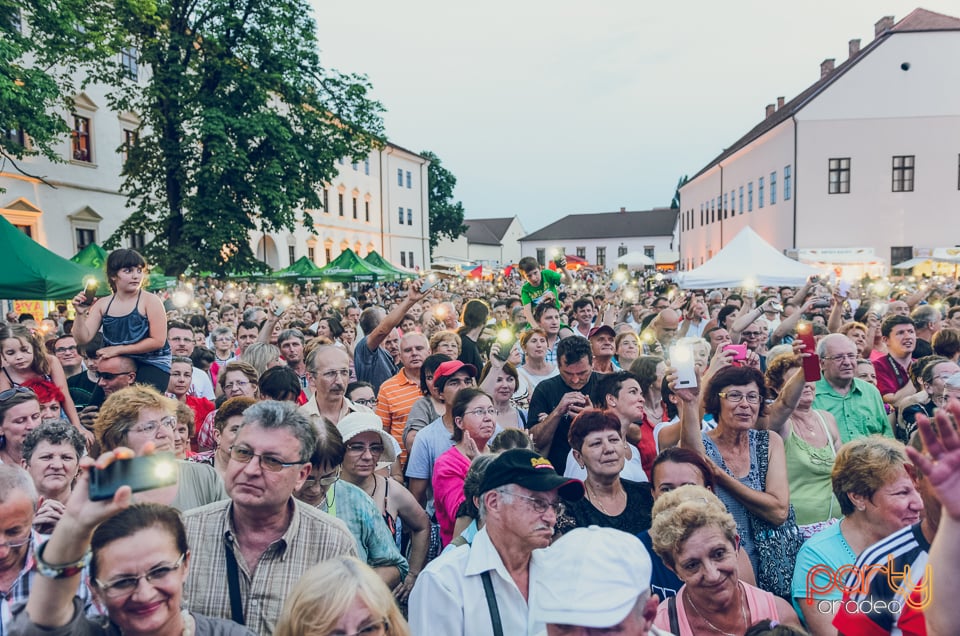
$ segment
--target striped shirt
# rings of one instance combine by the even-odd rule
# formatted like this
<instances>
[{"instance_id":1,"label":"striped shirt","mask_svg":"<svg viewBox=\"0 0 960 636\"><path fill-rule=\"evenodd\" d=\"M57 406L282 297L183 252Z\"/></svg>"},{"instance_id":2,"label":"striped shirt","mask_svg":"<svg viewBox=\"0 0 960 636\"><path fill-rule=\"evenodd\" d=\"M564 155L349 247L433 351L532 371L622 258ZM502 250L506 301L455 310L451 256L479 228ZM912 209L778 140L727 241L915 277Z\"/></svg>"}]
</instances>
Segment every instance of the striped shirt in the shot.
<instances>
[{"instance_id":1,"label":"striped shirt","mask_svg":"<svg viewBox=\"0 0 960 636\"><path fill-rule=\"evenodd\" d=\"M232 501L227 500L185 512L183 516L192 557L184 597L191 611L211 617L231 619L231 606L227 581L226 550L232 550L238 564L239 584L246 626L258 634L271 634L281 613L286 597L307 569L320 562L339 555L358 556L356 541L342 522L312 507L291 498L292 516L285 534L269 546L261 556L253 573L249 570L235 538L232 516Z\"/></svg>"},{"instance_id":2,"label":"striped shirt","mask_svg":"<svg viewBox=\"0 0 960 636\"><path fill-rule=\"evenodd\" d=\"M413 405L423 396L419 383L410 381L401 369L397 374L387 380L381 385L377 398L377 405L376 412L383 422L384 429L401 445L402 451L400 457L401 465L406 465L407 457L407 451L403 447L403 432L407 418Z\"/></svg>"}]
</instances>

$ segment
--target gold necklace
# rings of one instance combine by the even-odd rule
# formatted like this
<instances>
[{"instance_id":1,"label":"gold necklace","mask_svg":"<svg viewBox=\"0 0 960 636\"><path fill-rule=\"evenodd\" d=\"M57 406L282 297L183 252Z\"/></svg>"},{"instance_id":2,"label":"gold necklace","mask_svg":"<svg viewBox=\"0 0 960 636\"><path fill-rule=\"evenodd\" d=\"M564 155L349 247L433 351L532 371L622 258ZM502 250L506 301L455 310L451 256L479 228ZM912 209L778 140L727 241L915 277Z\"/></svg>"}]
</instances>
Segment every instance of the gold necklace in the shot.
<instances>
[{"instance_id":1,"label":"gold necklace","mask_svg":"<svg viewBox=\"0 0 960 636\"><path fill-rule=\"evenodd\" d=\"M737 636L737 633L728 632L724 631L717 627L704 616L696 606L693 601L692 597L689 593L685 593L684 596L699 617L711 628L715 631L726 636ZM749 625L743 601L742 594L739 599L739 603L741 612L741 616L744 622L745 630ZM742 592L738 582L738 595Z\"/></svg>"},{"instance_id":2,"label":"gold necklace","mask_svg":"<svg viewBox=\"0 0 960 636\"><path fill-rule=\"evenodd\" d=\"M586 483L590 501L596 504L600 511L607 516L613 516L608 513L603 505L599 495L587 481ZM614 492L614 504L620 497L621 493L626 497L625 491L621 489L620 492Z\"/></svg>"}]
</instances>

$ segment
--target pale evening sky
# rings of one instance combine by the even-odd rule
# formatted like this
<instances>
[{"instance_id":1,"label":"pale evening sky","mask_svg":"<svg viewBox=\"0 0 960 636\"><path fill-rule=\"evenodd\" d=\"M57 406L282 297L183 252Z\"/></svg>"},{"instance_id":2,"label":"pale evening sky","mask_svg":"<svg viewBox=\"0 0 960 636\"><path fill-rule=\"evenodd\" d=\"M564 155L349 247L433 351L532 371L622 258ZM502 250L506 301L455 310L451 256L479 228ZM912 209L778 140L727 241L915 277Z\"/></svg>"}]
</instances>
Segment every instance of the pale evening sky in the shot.
<instances>
[{"instance_id":1,"label":"pale evening sky","mask_svg":"<svg viewBox=\"0 0 960 636\"><path fill-rule=\"evenodd\" d=\"M917 7L960 17L960 3L949 0L814 0L786 3L752 0L649 2L638 0L491 0L472 4L439 0L371 0L361 3L332 3L313 0L324 67L366 74L373 85L373 96L386 106L385 125L389 140L414 151L433 150L458 179L456 198L463 202L468 218L518 215L529 233L569 213L648 209L668 205L680 175L692 175L763 118L765 105L784 95L788 101L819 78L820 61L833 57L838 65L847 58L849 39L860 38L864 47L874 38L874 23L887 14L899 20Z\"/></svg>"}]
</instances>

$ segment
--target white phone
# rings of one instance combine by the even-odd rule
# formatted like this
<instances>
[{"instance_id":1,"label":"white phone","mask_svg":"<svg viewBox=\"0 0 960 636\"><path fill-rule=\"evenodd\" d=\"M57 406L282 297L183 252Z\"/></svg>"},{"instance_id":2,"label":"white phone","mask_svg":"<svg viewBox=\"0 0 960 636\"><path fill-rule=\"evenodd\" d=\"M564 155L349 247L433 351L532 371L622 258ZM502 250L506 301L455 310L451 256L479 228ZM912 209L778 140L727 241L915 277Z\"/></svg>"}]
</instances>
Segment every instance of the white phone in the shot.
<instances>
[{"instance_id":1,"label":"white phone","mask_svg":"<svg viewBox=\"0 0 960 636\"><path fill-rule=\"evenodd\" d=\"M670 351L670 363L677 371L677 388L692 388L697 386L697 379L695 370L694 357L692 346L687 344L677 344L672 347Z\"/></svg>"}]
</instances>

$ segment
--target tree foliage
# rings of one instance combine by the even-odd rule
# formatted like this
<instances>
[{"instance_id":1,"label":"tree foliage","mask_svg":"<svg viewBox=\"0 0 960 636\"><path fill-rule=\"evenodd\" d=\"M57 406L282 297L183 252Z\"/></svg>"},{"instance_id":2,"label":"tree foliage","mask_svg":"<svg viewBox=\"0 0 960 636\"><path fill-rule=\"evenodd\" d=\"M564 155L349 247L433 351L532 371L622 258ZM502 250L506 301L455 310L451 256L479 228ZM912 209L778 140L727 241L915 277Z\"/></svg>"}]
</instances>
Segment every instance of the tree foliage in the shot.
<instances>
[{"instance_id":1,"label":"tree foliage","mask_svg":"<svg viewBox=\"0 0 960 636\"><path fill-rule=\"evenodd\" d=\"M312 210L322 207L322 188L337 175L337 158L363 159L382 139L381 105L368 97L370 87L365 77L325 70L320 63L313 11L306 0L101 0L90 0L85 10L106 17L81 32L96 32L109 53L92 56L59 49L61 64L82 65L85 81L107 85L109 105L115 111L133 113L139 118L136 144L128 149L121 189L131 213L104 245L113 246L130 233L146 234L145 256L170 274L179 274L189 267L219 272L248 270L258 264L250 244L251 231L291 231L300 224L313 230ZM119 53L124 48L137 54L138 77L132 78ZM37 27L55 32L55 26L41 20Z\"/></svg>"},{"instance_id":2,"label":"tree foliage","mask_svg":"<svg viewBox=\"0 0 960 636\"><path fill-rule=\"evenodd\" d=\"M687 175L683 175L678 181L673 198L670 205L670 209L680 209L681 201L680 193L680 189L689 181L689 177Z\"/></svg>"},{"instance_id":3,"label":"tree foliage","mask_svg":"<svg viewBox=\"0 0 960 636\"><path fill-rule=\"evenodd\" d=\"M446 237L453 240L465 233L467 228L463 223L464 217L464 208L460 201L453 201L453 191L456 185L456 178L450 171L443 167L440 158L431 151L423 151L419 154L431 162L428 169L430 244L431 254L441 237Z\"/></svg>"}]
</instances>

